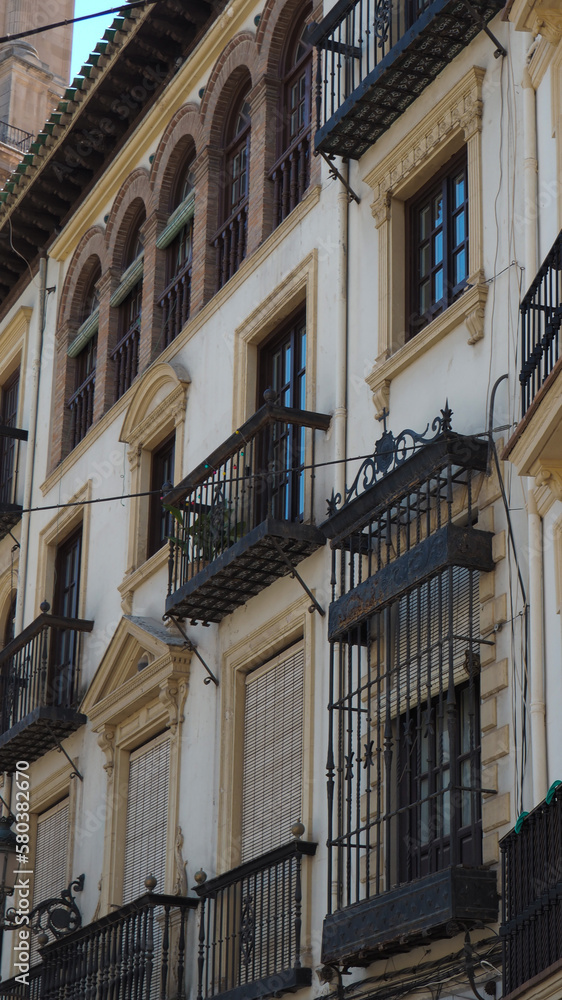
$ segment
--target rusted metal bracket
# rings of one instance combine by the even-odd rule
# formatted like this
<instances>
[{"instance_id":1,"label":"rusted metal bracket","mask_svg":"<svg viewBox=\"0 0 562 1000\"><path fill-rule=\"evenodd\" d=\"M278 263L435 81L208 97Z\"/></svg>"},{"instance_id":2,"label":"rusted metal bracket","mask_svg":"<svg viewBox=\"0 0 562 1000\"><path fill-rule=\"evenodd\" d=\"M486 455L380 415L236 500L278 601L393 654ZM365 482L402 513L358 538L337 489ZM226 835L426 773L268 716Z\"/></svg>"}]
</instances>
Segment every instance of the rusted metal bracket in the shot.
<instances>
[{"instance_id":1,"label":"rusted metal bracket","mask_svg":"<svg viewBox=\"0 0 562 1000\"><path fill-rule=\"evenodd\" d=\"M317 154L321 156L328 165L331 177L340 181L346 190L349 202L354 201L359 205L361 200L359 196L355 193L341 173L338 170L333 161L333 156L331 157L322 150L317 150Z\"/></svg>"},{"instance_id":2,"label":"rusted metal bracket","mask_svg":"<svg viewBox=\"0 0 562 1000\"><path fill-rule=\"evenodd\" d=\"M70 778L78 777L83 783L83 776L78 769L77 765L75 763L64 748L59 739L52 729L48 722L46 724L52 738L57 748L58 752L62 752L72 766L73 770L70 775Z\"/></svg>"},{"instance_id":3,"label":"rusted metal bracket","mask_svg":"<svg viewBox=\"0 0 562 1000\"><path fill-rule=\"evenodd\" d=\"M467 930L465 933L464 954L466 971L472 991L477 1000L489 1000L496 996L496 983L492 979L485 983L484 988L486 996L482 995L477 988L475 980L474 959L474 947L471 942L470 938L470 934Z\"/></svg>"},{"instance_id":4,"label":"rusted metal bracket","mask_svg":"<svg viewBox=\"0 0 562 1000\"><path fill-rule=\"evenodd\" d=\"M212 682L218 687L219 685L219 681L199 652L197 648L191 639L187 634L177 618L170 614L163 615L163 620L169 620L173 621L183 637L189 650L195 654L207 672L208 676L204 680L204 684L207 685Z\"/></svg>"},{"instance_id":5,"label":"rusted metal bracket","mask_svg":"<svg viewBox=\"0 0 562 1000\"><path fill-rule=\"evenodd\" d=\"M325 612L311 591L297 571L275 537L273 537L272 541L279 555L289 568L291 577L296 578L305 592L312 602L312 604L309 608L309 612L313 613L316 609L323 618L325 616Z\"/></svg>"}]
</instances>

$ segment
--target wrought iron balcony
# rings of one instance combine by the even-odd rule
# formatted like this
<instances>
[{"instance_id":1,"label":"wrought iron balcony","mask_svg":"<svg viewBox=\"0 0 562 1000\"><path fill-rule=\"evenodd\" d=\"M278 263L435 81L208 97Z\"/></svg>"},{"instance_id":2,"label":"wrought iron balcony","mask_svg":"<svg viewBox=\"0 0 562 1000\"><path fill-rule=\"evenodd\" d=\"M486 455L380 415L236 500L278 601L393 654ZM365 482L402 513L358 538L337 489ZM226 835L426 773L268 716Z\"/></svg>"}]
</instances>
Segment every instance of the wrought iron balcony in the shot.
<instances>
[{"instance_id":1,"label":"wrought iron balcony","mask_svg":"<svg viewBox=\"0 0 562 1000\"><path fill-rule=\"evenodd\" d=\"M16 503L19 457L19 442L28 438L28 432L11 426L0 425L0 538L4 537L20 521L22 510L21 504Z\"/></svg>"},{"instance_id":2,"label":"wrought iron balcony","mask_svg":"<svg viewBox=\"0 0 562 1000\"><path fill-rule=\"evenodd\" d=\"M360 158L453 59L504 6L503 0L426 0L340 0L311 32L310 39L318 49L316 150L351 158Z\"/></svg>"},{"instance_id":3,"label":"wrought iron balcony","mask_svg":"<svg viewBox=\"0 0 562 1000\"><path fill-rule=\"evenodd\" d=\"M328 430L330 415L287 408L268 402L165 497L165 504L173 513L175 534L170 539L169 582L166 612L192 621L217 622L279 578L291 572L295 565L325 543L325 537L318 527L304 521L305 492L312 511L314 500L314 430Z\"/></svg>"},{"instance_id":4,"label":"wrought iron balcony","mask_svg":"<svg viewBox=\"0 0 562 1000\"><path fill-rule=\"evenodd\" d=\"M121 997L139 1000L183 1000L186 996L185 973L185 948L188 911L198 906L198 899L147 892L138 899L42 948L42 962L40 1000L66 1000L70 997Z\"/></svg>"},{"instance_id":5,"label":"wrought iron balcony","mask_svg":"<svg viewBox=\"0 0 562 1000\"><path fill-rule=\"evenodd\" d=\"M31 968L29 972L29 980L28 984L21 983L14 977L7 980L0 981L0 1000L42 1000L41 989L41 965L36 965Z\"/></svg>"},{"instance_id":6,"label":"wrought iron balcony","mask_svg":"<svg viewBox=\"0 0 562 1000\"><path fill-rule=\"evenodd\" d=\"M487 465L487 442L451 431L451 412L447 406L422 435L408 430L395 437L386 427L373 455L361 464L350 487L330 501L330 518L322 527L331 540L333 597L329 612L330 661L328 770L328 887L332 904L323 926L322 961L356 966L417 945L425 938L448 936L453 922L468 927L497 919L496 876L482 868L479 678L481 640L477 610L479 599L478 572L493 570L491 533L476 530L474 499Z\"/></svg>"},{"instance_id":7,"label":"wrought iron balcony","mask_svg":"<svg viewBox=\"0 0 562 1000\"><path fill-rule=\"evenodd\" d=\"M562 907L562 785L555 783L544 801L531 812L501 841L502 865L502 922L499 933L503 938L503 985L502 996L506 996L547 970L562 959L562 928L560 920ZM538 990L537 980L534 987Z\"/></svg>"},{"instance_id":8,"label":"wrought iron balcony","mask_svg":"<svg viewBox=\"0 0 562 1000\"><path fill-rule=\"evenodd\" d=\"M541 388L548 381L557 366L561 353L562 295L562 231L561 231L525 296L521 304L522 365L520 375L522 395L522 417L526 413Z\"/></svg>"},{"instance_id":9,"label":"wrought iron balcony","mask_svg":"<svg viewBox=\"0 0 562 1000\"><path fill-rule=\"evenodd\" d=\"M196 887L203 904L199 940L199 980L198 997L203 1000L220 996L224 1000L246 1000L278 995L311 985L312 970L301 966L302 892L302 857L314 855L317 844L295 840Z\"/></svg>"},{"instance_id":10,"label":"wrought iron balcony","mask_svg":"<svg viewBox=\"0 0 562 1000\"><path fill-rule=\"evenodd\" d=\"M94 623L88 620L65 618L48 613L49 604L43 605L45 611L0 651L0 770L12 771L17 761L22 759L32 762L87 721L78 711L80 688L80 633L92 631Z\"/></svg>"},{"instance_id":11,"label":"wrought iron balcony","mask_svg":"<svg viewBox=\"0 0 562 1000\"><path fill-rule=\"evenodd\" d=\"M23 153L27 151L33 140L34 136L26 131L12 125L4 121L0 121L0 141L19 150Z\"/></svg>"},{"instance_id":12,"label":"wrought iron balcony","mask_svg":"<svg viewBox=\"0 0 562 1000\"><path fill-rule=\"evenodd\" d=\"M165 349L179 334L189 318L190 312L192 269L191 257L181 268L158 299L162 312L162 331L161 350Z\"/></svg>"}]
</instances>

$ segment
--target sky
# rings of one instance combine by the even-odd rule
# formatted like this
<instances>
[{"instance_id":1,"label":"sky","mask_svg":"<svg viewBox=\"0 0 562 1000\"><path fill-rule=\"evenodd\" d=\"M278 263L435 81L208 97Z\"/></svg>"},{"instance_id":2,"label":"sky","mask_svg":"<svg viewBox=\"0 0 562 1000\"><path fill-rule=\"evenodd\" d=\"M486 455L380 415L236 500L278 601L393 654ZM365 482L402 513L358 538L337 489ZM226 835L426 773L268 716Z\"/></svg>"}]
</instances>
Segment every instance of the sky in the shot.
<instances>
[{"instance_id":1,"label":"sky","mask_svg":"<svg viewBox=\"0 0 562 1000\"><path fill-rule=\"evenodd\" d=\"M97 43L102 37L105 30L117 15L110 14L103 17L95 18L74 25L72 56L70 81L76 76ZM118 6L120 0L75 0L75 17L110 9Z\"/></svg>"}]
</instances>

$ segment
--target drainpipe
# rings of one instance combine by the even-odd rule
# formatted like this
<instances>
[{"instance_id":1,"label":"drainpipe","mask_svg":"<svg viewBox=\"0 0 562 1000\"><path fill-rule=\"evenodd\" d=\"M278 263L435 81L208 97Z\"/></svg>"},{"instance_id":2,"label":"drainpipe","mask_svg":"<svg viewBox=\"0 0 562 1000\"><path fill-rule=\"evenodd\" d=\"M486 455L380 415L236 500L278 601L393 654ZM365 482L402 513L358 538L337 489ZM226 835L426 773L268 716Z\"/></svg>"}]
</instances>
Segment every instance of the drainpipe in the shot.
<instances>
[{"instance_id":1,"label":"drainpipe","mask_svg":"<svg viewBox=\"0 0 562 1000\"><path fill-rule=\"evenodd\" d=\"M35 447L38 417L38 404L41 368L41 360L46 309L47 257L42 253L39 264L39 298L37 320L35 327L32 349L30 389L31 398L26 459L23 505L24 511L29 510L31 505L33 482ZM30 513L23 513L20 543L20 558L19 581L15 622L15 636L22 631L23 623L29 549L29 537Z\"/></svg>"},{"instance_id":2,"label":"drainpipe","mask_svg":"<svg viewBox=\"0 0 562 1000\"><path fill-rule=\"evenodd\" d=\"M529 286L537 271L537 244L538 208L538 173L536 119L536 96L528 68L528 63L537 44L536 40L528 50L525 69L522 76L523 98L524 142L524 193L525 215L525 250L526 286Z\"/></svg>"},{"instance_id":3,"label":"drainpipe","mask_svg":"<svg viewBox=\"0 0 562 1000\"><path fill-rule=\"evenodd\" d=\"M534 489L530 488L528 496L529 568L529 606L530 673L531 731L533 793L533 805L537 804L545 798L548 788L546 730L546 714L544 669L543 615L544 615L543 592L544 577L542 520L538 511Z\"/></svg>"},{"instance_id":4,"label":"drainpipe","mask_svg":"<svg viewBox=\"0 0 562 1000\"><path fill-rule=\"evenodd\" d=\"M336 378L336 388L334 422L334 436L336 467L336 492L340 493L343 502L345 495L346 471L345 460L347 456L346 438L347 434L347 390L348 338L348 288L349 278L348 255L349 203L346 189L340 183L338 195L338 212L340 223L340 231L338 273L337 331L335 360ZM349 161L346 165L346 179L349 183Z\"/></svg>"}]
</instances>

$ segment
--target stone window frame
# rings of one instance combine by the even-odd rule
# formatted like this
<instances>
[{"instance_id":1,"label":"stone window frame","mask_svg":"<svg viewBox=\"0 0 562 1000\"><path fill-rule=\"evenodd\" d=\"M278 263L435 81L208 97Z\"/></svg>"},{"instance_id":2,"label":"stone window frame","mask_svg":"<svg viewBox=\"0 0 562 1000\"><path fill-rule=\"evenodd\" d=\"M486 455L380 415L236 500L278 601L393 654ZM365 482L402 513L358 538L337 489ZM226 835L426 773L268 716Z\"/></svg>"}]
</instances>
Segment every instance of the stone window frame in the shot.
<instances>
[{"instance_id":1,"label":"stone window frame","mask_svg":"<svg viewBox=\"0 0 562 1000\"><path fill-rule=\"evenodd\" d=\"M75 531L82 527L82 539L78 614L78 618L86 618L86 600L89 558L89 542L91 523L91 504L87 502L92 499L92 480L88 479L68 501L69 506L58 511L55 515L40 532L38 546L37 585L35 592L34 617L40 616L40 603L46 599L52 607L55 587L55 566L58 547Z\"/></svg>"},{"instance_id":2,"label":"stone window frame","mask_svg":"<svg viewBox=\"0 0 562 1000\"><path fill-rule=\"evenodd\" d=\"M122 609L125 614L132 614L135 590L149 577L166 566L169 547L165 545L147 558L148 532L143 536L140 529L143 524L148 525L149 497L133 496L150 489L152 455L171 434L175 434L174 478L178 483L184 476L183 462L185 447L185 430L187 395L190 377L179 363L156 362L141 382L131 400L121 431L120 440L126 444L130 475L130 490L131 494L127 556L127 566L123 581L119 586ZM162 400L151 410L150 404L158 393L164 393Z\"/></svg>"},{"instance_id":3,"label":"stone window frame","mask_svg":"<svg viewBox=\"0 0 562 1000\"><path fill-rule=\"evenodd\" d=\"M474 66L363 179L374 193L371 209L378 234L378 339L376 361L365 379L372 392L378 418L389 407L391 381L402 371L459 325L465 324L470 346L484 337L484 317L488 288L484 278L482 204L483 200L481 135L483 106L482 91L485 69ZM406 340L405 294L406 232L405 203L416 195L462 147L466 147L468 171L469 260L467 286L459 298L411 339Z\"/></svg>"}]
</instances>

